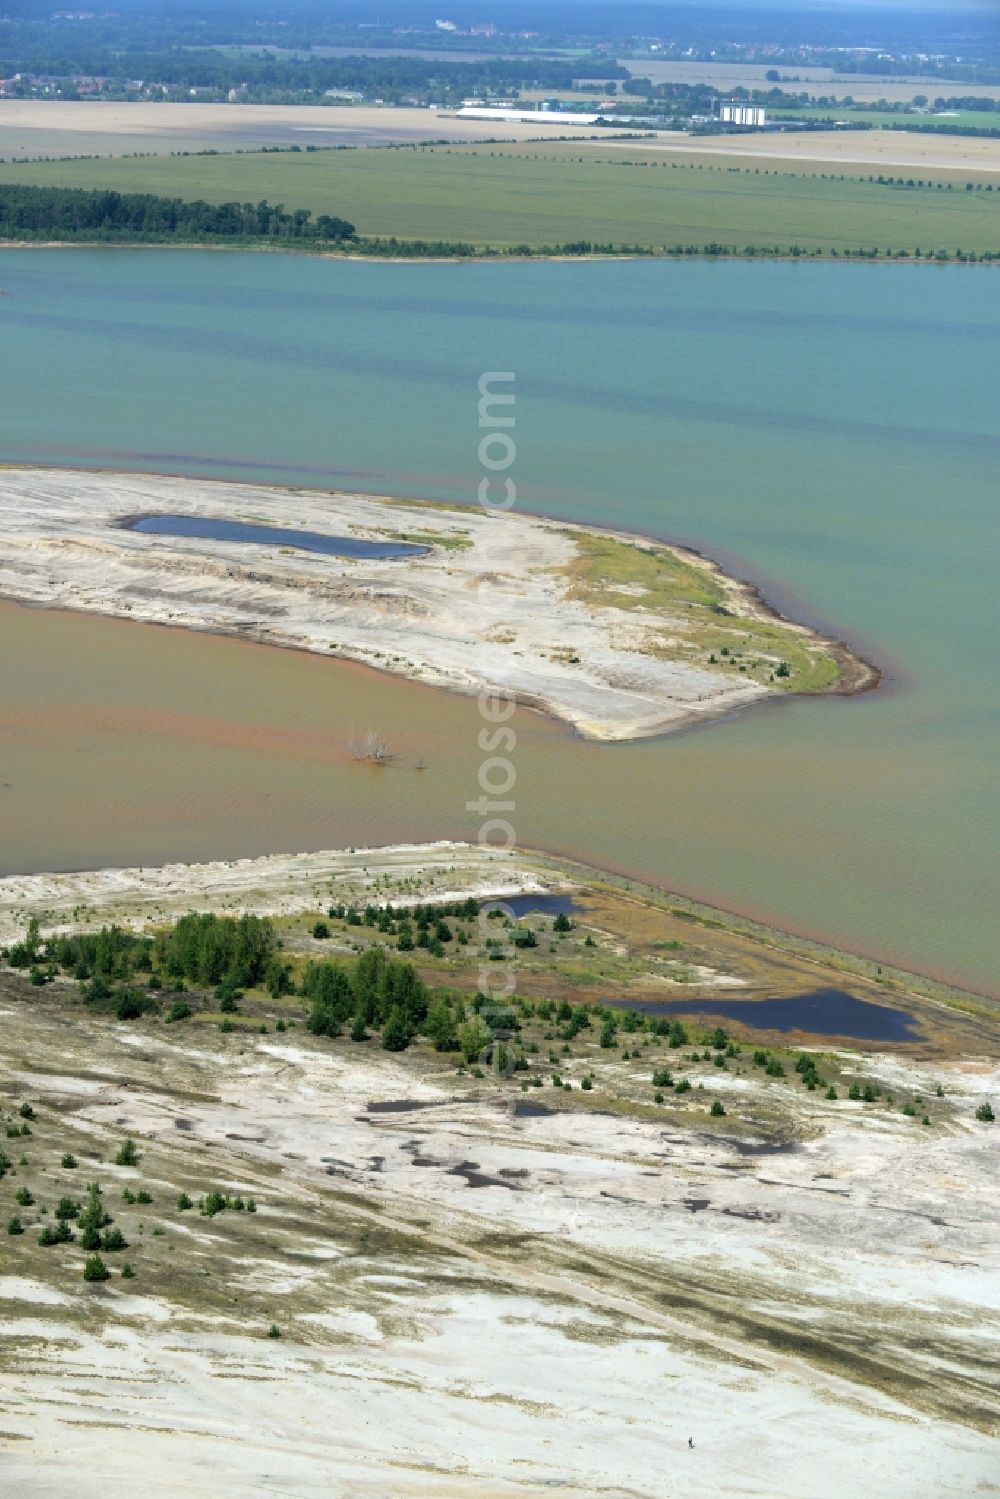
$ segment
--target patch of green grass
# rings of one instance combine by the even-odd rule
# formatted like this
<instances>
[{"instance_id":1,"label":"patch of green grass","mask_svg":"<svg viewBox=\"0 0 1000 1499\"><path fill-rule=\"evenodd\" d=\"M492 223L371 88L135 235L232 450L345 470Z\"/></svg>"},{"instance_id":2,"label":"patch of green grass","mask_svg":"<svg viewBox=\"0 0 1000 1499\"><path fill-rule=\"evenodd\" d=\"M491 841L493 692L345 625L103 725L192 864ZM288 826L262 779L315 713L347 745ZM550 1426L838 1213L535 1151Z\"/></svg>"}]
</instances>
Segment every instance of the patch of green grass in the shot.
<instances>
[{"instance_id":1,"label":"patch of green grass","mask_svg":"<svg viewBox=\"0 0 1000 1499\"><path fill-rule=\"evenodd\" d=\"M405 532L401 531L385 531L385 536L393 540L430 547L436 547L448 551L462 551L470 549L472 545L472 538L466 533L443 533L424 531Z\"/></svg>"},{"instance_id":2,"label":"patch of green grass","mask_svg":"<svg viewBox=\"0 0 1000 1499\"><path fill-rule=\"evenodd\" d=\"M570 579L570 596L595 606L660 611L671 617L661 649L653 639L647 648L669 660L684 659L776 688L801 692L816 692L831 688L839 678L839 668L833 657L793 627L778 621L726 614L725 589L712 572L666 549L646 549L605 536L579 536L576 557L565 569ZM779 677L776 673L781 662L787 663L788 675Z\"/></svg>"},{"instance_id":3,"label":"patch of green grass","mask_svg":"<svg viewBox=\"0 0 1000 1499\"><path fill-rule=\"evenodd\" d=\"M678 554L662 549L647 549L608 537L574 533L566 533L577 540L577 555L566 569L570 582L570 596L596 606L671 610L685 604L713 607L722 602L722 589L710 571L684 561Z\"/></svg>"}]
</instances>

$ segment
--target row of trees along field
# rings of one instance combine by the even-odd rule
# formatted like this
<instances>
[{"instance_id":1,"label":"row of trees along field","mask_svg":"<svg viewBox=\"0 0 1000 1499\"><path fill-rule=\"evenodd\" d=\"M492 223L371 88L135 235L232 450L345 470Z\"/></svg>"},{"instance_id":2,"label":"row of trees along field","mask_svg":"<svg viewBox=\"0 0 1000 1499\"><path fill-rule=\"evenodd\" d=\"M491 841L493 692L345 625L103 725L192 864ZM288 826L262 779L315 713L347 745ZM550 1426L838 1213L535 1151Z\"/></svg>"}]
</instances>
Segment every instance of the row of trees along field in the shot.
<instances>
[{"instance_id":1,"label":"row of trees along field","mask_svg":"<svg viewBox=\"0 0 1000 1499\"><path fill-rule=\"evenodd\" d=\"M322 214L313 219L309 209L286 210L283 204L227 202L219 205L140 193L0 184L0 238L87 239L102 238L138 241L275 239L285 240L343 241L355 238L355 226L341 217Z\"/></svg>"}]
</instances>

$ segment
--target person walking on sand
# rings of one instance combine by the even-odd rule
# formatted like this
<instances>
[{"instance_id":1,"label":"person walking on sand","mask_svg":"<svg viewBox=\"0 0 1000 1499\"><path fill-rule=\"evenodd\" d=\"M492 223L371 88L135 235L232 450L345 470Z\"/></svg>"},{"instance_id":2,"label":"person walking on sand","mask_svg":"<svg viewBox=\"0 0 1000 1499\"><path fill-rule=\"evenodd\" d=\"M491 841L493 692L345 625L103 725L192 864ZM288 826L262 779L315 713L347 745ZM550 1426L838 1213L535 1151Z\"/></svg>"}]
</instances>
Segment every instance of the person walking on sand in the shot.
<instances>
[{"instance_id":1,"label":"person walking on sand","mask_svg":"<svg viewBox=\"0 0 1000 1499\"><path fill-rule=\"evenodd\" d=\"M693 1449L694 1445L693 1438L689 1437L688 1442L689 1449Z\"/></svg>"}]
</instances>

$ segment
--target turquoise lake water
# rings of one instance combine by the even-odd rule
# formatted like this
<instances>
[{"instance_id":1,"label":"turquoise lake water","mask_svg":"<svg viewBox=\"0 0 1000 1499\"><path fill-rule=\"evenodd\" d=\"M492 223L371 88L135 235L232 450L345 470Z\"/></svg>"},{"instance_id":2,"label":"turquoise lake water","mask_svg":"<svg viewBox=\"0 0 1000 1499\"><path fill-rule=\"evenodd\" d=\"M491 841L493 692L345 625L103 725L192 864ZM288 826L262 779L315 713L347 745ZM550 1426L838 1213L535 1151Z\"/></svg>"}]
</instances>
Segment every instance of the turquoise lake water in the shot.
<instances>
[{"instance_id":1,"label":"turquoise lake water","mask_svg":"<svg viewBox=\"0 0 1000 1499\"><path fill-rule=\"evenodd\" d=\"M641 530L694 545L759 583L771 601L850 640L887 672L883 689L851 700L789 701L661 741L607 748L551 734L524 768L518 812L520 840L629 870L707 899L982 989L996 990L992 940L996 900L996 698L997 492L1000 469L1000 280L988 268L650 262L482 265L381 265L242 253L34 250L0 255L0 320L5 348L0 460L214 475L474 502L479 477L478 379L485 370L517 372L515 476L523 508ZM411 833L469 833L451 783L428 776ZM292 826L283 845L306 846L308 829Z\"/></svg>"}]
</instances>

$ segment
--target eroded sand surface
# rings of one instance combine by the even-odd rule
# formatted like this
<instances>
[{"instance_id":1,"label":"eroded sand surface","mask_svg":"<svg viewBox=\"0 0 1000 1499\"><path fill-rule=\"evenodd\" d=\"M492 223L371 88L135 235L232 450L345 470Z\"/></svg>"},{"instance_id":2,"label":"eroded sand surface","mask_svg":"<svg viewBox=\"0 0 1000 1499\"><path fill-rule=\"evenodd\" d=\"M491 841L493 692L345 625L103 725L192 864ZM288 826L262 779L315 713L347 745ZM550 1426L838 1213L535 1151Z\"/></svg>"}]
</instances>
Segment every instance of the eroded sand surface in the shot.
<instances>
[{"instance_id":1,"label":"eroded sand surface","mask_svg":"<svg viewBox=\"0 0 1000 1499\"><path fill-rule=\"evenodd\" d=\"M29 1097L37 1112L24 1179L46 1200L59 1190L58 1151L75 1149L85 1181L98 1176L140 1268L134 1281L85 1286L80 1249L40 1250L29 1237L0 1245L0 1459L9 1491L96 1496L120 1486L147 1496L509 1496L547 1491L647 1499L685 1492L778 1499L843 1499L868 1490L920 1499L966 1499L998 1493L996 1460L997 1186L994 1141L968 1123L974 1100L999 1077L981 1064L917 1065L878 1055L856 1060L858 1071L896 1087L903 1071L929 1091L943 1078L952 1115L928 1136L897 1115L874 1121L861 1105L829 1105L787 1087L781 1123L789 1144L777 1153L742 1153L778 1122L765 1081L728 1095L725 1134L674 1110L658 1121L539 1094L550 1111L521 1116L500 1088L454 1077L453 1066L305 1037L219 1036L215 1028L122 1026L26 993L2 1002L18 1043L0 1059L0 1095L7 1110ZM255 1195L257 1214L177 1214L172 1199L213 1186ZM601 1056L566 1068L597 1067L600 1086L629 1093L629 1064ZM141 1145L139 1168L108 1164L126 1132ZM151 1189L149 1209L122 1208L126 1185Z\"/></svg>"},{"instance_id":2,"label":"eroded sand surface","mask_svg":"<svg viewBox=\"0 0 1000 1499\"><path fill-rule=\"evenodd\" d=\"M224 914L251 910L264 916L289 915L322 907L334 896L342 902L391 899L399 905L428 898L441 902L472 896L499 897L562 887L566 883L543 857L448 841L426 844L298 853L192 865L188 864L13 876L0 879L0 945L18 941L32 914L44 924L46 931L70 931L113 923L138 930L147 924L175 920L194 907ZM406 895L405 883L412 884L412 895Z\"/></svg>"},{"instance_id":3,"label":"eroded sand surface","mask_svg":"<svg viewBox=\"0 0 1000 1499\"><path fill-rule=\"evenodd\" d=\"M788 1047L785 1076L766 1076L744 1047L729 1060L646 1037L640 1051L602 1048L595 1026L546 1059L542 1020L527 1022L529 1073L479 1074L421 1040L400 1055L369 1041L310 1036L301 998L246 994L228 1030L209 993L188 992L196 1013L184 1023L125 1022L82 1002L68 978L38 989L23 972L0 971L0 1111L9 1131L0 1213L20 1212L26 1232L0 1239L0 1466L10 1490L98 1499L116 1486L155 1499L273 1494L330 1499L495 1499L552 1490L604 1499L658 1499L688 1491L744 1499L850 1499L867 1488L909 1499L966 1499L997 1494L1000 1182L993 1126L976 1122L976 1107L1000 1088L988 1019L918 1000L924 1036L889 1050L828 1044L815 1055L838 1095L803 1088ZM37 915L46 931L162 921L192 907L279 913L288 955L353 957L349 943L316 939L309 923L327 899L392 901L568 887L572 874L551 860L442 843L159 869L25 877L0 883L0 942ZM84 1283L80 1241L42 1248L37 1239L61 1194L82 1197L93 1180L127 1241L106 1283ZM578 884L574 942L643 948L642 897L628 887L618 900ZM723 968L746 968L745 939L713 922L703 934ZM196 1204L210 1190L252 1199L255 1210L203 1215ZM794 953L764 947L758 959L796 987ZM652 1098L651 1073L667 1062L688 1087ZM878 1086L877 1102L852 1101L846 1080ZM114 1163L123 1139L137 1142L138 1164ZM651 906L649 935L678 929Z\"/></svg>"},{"instance_id":4,"label":"eroded sand surface","mask_svg":"<svg viewBox=\"0 0 1000 1499\"><path fill-rule=\"evenodd\" d=\"M709 661L708 632L724 623L712 607L644 603L644 587L627 582L616 594L580 597L570 572L585 543L614 533L516 514L420 506L378 498L160 477L58 470L10 469L0 472L0 594L20 600L204 630L340 656L417 680L470 693L496 688L563 718L587 737L614 741L661 732L755 701L774 691L765 681L787 650L806 651L810 658L839 652L842 683L867 685L873 673L848 653L803 628L777 621L746 586L726 578L713 564L673 548L658 550L721 594L727 617L780 629L755 651L758 679ZM372 562L318 555L284 545L169 537L122 529L128 516L160 513L247 522L371 540L407 538L425 543L427 555ZM655 544L621 537L638 555Z\"/></svg>"}]
</instances>

